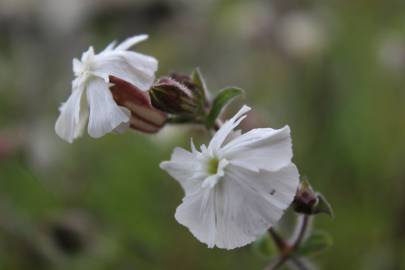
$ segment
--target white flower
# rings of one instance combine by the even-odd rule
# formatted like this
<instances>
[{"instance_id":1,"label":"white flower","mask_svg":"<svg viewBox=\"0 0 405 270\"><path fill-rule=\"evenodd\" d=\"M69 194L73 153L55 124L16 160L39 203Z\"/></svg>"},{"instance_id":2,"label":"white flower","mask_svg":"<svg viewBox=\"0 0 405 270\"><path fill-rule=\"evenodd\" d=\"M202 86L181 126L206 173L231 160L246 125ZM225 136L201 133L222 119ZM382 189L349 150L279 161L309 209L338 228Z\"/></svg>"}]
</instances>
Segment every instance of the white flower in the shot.
<instances>
[{"instance_id":1,"label":"white flower","mask_svg":"<svg viewBox=\"0 0 405 270\"><path fill-rule=\"evenodd\" d=\"M243 246L251 242L264 233L279 220L285 209L289 206L293 199L299 183L299 174L295 165L291 162L292 150L289 126L278 130L267 128L254 129L244 134L238 134L232 131L245 117L250 108L245 105L237 114L223 125L213 137L208 146L202 145L199 152L191 142L192 152L179 148L175 148L170 161L161 162L161 168L165 170L180 183L186 193L181 205L177 208L175 216L178 222L187 227L197 239L211 247L230 249Z\"/></svg>"},{"instance_id":2,"label":"white flower","mask_svg":"<svg viewBox=\"0 0 405 270\"><path fill-rule=\"evenodd\" d=\"M157 69L158 62L155 58L127 50L132 46L146 39L148 35L139 35L127 39L117 46L115 42L108 45L102 52L95 54L92 47L82 54L81 60L73 59L73 70L76 77L72 83L72 91L70 96L66 102L60 107L60 114L55 126L55 130L58 135L65 140L71 143L73 140L81 135L88 119L88 132L91 137L98 138L115 129L129 124L130 113L126 108L118 106L114 100L110 91L110 76L114 76L131 84L143 91L147 91L152 84L155 78L154 74Z\"/></svg>"}]
</instances>

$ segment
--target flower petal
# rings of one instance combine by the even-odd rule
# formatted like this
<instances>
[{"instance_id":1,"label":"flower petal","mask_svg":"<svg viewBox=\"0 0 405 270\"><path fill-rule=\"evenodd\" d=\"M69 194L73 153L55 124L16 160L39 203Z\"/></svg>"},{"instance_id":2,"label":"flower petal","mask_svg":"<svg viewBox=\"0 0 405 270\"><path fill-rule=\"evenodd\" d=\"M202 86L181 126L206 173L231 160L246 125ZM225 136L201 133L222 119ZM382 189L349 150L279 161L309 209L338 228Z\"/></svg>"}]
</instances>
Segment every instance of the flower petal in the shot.
<instances>
[{"instance_id":1,"label":"flower petal","mask_svg":"<svg viewBox=\"0 0 405 270\"><path fill-rule=\"evenodd\" d=\"M81 135L81 132L87 120L88 112L87 105L83 104L82 100L83 88L79 88L74 90L73 90L71 95L65 103L59 108L61 112L56 122L55 126L55 130L58 136L70 143L72 143L74 139Z\"/></svg>"},{"instance_id":2,"label":"flower petal","mask_svg":"<svg viewBox=\"0 0 405 270\"><path fill-rule=\"evenodd\" d=\"M138 61L133 60L133 52L119 52L111 51L113 52L102 54L97 56L97 61L94 62L94 69L93 73L103 78L104 79L108 79L109 76L114 76L119 78L132 84L141 90L144 91L148 90L153 83L154 79L154 73L157 68L157 60L151 57L146 57Z\"/></svg>"},{"instance_id":3,"label":"flower petal","mask_svg":"<svg viewBox=\"0 0 405 270\"><path fill-rule=\"evenodd\" d=\"M291 163L276 171L270 171L262 170L258 172L251 171L244 168L232 165L229 165L228 176L245 187L257 193L256 196L262 196L268 200L277 207L282 210L287 208L293 200L299 185L299 174L298 170L294 164Z\"/></svg>"},{"instance_id":4,"label":"flower petal","mask_svg":"<svg viewBox=\"0 0 405 270\"><path fill-rule=\"evenodd\" d=\"M224 178L222 190L217 190L216 205L216 212L217 228L216 245L221 248L230 249L242 246L248 244L264 233L280 219L285 209L289 206L293 199L298 186L299 176L298 172L295 166L292 164L275 172L261 171L257 173L233 166L229 167L227 176Z\"/></svg>"},{"instance_id":5,"label":"flower petal","mask_svg":"<svg viewBox=\"0 0 405 270\"><path fill-rule=\"evenodd\" d=\"M138 43L139 43L147 39L148 39L148 35L144 34L140 34L142 35L138 35L128 38L118 45L115 49L116 50L126 50Z\"/></svg>"},{"instance_id":6,"label":"flower petal","mask_svg":"<svg viewBox=\"0 0 405 270\"><path fill-rule=\"evenodd\" d=\"M114 129L114 132L118 134L122 134L127 131L130 127L130 122L123 122ZM119 106L122 111L130 118L131 117L131 113L130 110L122 106Z\"/></svg>"},{"instance_id":7,"label":"flower petal","mask_svg":"<svg viewBox=\"0 0 405 270\"><path fill-rule=\"evenodd\" d=\"M232 164L236 164L255 171L262 170L260 169L275 171L285 166L291 162L292 154L292 146L289 127L285 126L284 128L276 130L269 128L264 128L254 129L246 133L241 135L227 144L222 149L222 155L228 159Z\"/></svg>"},{"instance_id":8,"label":"flower petal","mask_svg":"<svg viewBox=\"0 0 405 270\"><path fill-rule=\"evenodd\" d=\"M75 130L75 134L74 138L78 138L78 137L82 136L83 133L85 129L85 127L88 121L89 115L89 108L87 102L87 97L84 95L82 95L80 106L80 110L78 119L78 123L76 128Z\"/></svg>"},{"instance_id":9,"label":"flower petal","mask_svg":"<svg viewBox=\"0 0 405 270\"><path fill-rule=\"evenodd\" d=\"M293 200L298 183L299 175L295 166L291 164L275 172L262 171L258 173L234 166L228 168L228 175L216 185L214 189L202 189L185 197L181 205L177 208L175 216L178 222L187 227L197 239L211 247L216 246L220 248L231 249L243 246L252 242L266 231L279 220L283 212Z\"/></svg>"},{"instance_id":10,"label":"flower petal","mask_svg":"<svg viewBox=\"0 0 405 270\"><path fill-rule=\"evenodd\" d=\"M154 74L158 68L158 61L153 57L143 54L131 51L125 51L120 53L122 54L120 55L124 56L128 63L130 64L136 69L140 72L142 72L145 74L144 76L154 77Z\"/></svg>"},{"instance_id":11,"label":"flower petal","mask_svg":"<svg viewBox=\"0 0 405 270\"><path fill-rule=\"evenodd\" d=\"M232 118L225 122L222 126L215 134L211 140L209 144L208 148L214 150L214 151L218 150L231 132L236 126L238 126L241 121L246 117L246 113L251 110L251 108L245 105L232 117Z\"/></svg>"},{"instance_id":12,"label":"flower petal","mask_svg":"<svg viewBox=\"0 0 405 270\"><path fill-rule=\"evenodd\" d=\"M196 192L184 198L183 201L176 210L175 217L179 223L187 227L194 236L200 241L207 244L209 248L215 247L216 229L215 197L215 193L210 191L211 189L203 189L199 192Z\"/></svg>"},{"instance_id":13,"label":"flower petal","mask_svg":"<svg viewBox=\"0 0 405 270\"><path fill-rule=\"evenodd\" d=\"M79 59L75 58L72 61L73 71L76 76L80 76L79 75L82 69L82 64Z\"/></svg>"},{"instance_id":14,"label":"flower petal","mask_svg":"<svg viewBox=\"0 0 405 270\"><path fill-rule=\"evenodd\" d=\"M186 194L190 194L196 191L201 188L201 181L205 178L206 174L202 172L201 164L198 160L198 158L195 153L191 153L181 148L177 147L173 152L172 156L170 161L165 161L160 164L160 168L166 171L171 176L179 182Z\"/></svg>"},{"instance_id":15,"label":"flower petal","mask_svg":"<svg viewBox=\"0 0 405 270\"><path fill-rule=\"evenodd\" d=\"M121 124L129 121L129 117L115 102L110 91L106 82L98 78L94 78L88 83L87 93L87 97L90 109L90 116L89 120L88 131L89 135L95 138L98 138L113 130Z\"/></svg>"}]
</instances>

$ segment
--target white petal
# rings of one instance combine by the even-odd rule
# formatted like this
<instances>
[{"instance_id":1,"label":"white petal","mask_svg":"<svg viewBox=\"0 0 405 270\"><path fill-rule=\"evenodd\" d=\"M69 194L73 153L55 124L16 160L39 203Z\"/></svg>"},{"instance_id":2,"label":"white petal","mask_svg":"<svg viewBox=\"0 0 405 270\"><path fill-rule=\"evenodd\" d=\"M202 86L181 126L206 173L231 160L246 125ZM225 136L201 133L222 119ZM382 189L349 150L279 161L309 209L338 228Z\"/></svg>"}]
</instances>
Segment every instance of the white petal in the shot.
<instances>
[{"instance_id":1,"label":"white petal","mask_svg":"<svg viewBox=\"0 0 405 270\"><path fill-rule=\"evenodd\" d=\"M71 95L66 102L61 106L60 110L61 112L56 122L55 126L55 130L58 136L70 143L72 143L74 139L81 135L81 131L87 119L87 106L83 104L82 100L83 88L80 88L73 91Z\"/></svg>"},{"instance_id":2,"label":"white petal","mask_svg":"<svg viewBox=\"0 0 405 270\"><path fill-rule=\"evenodd\" d=\"M279 169L285 166L291 162L292 154L292 146L289 127L285 126L284 128L276 130L268 128L254 129L238 137L226 145L222 149L222 155L228 159L232 164L236 164L256 171L262 169L274 171Z\"/></svg>"},{"instance_id":3,"label":"white petal","mask_svg":"<svg viewBox=\"0 0 405 270\"><path fill-rule=\"evenodd\" d=\"M84 63L92 60L95 55L94 49L91 45L88 50L83 53L81 57L81 62Z\"/></svg>"},{"instance_id":4,"label":"white petal","mask_svg":"<svg viewBox=\"0 0 405 270\"><path fill-rule=\"evenodd\" d=\"M196 155L187 151L181 148L177 147L173 152L172 156L170 161L161 162L160 166L163 170L167 171L171 176L179 182L186 194L190 194L201 188L201 183L205 176L205 175L202 171L201 164Z\"/></svg>"},{"instance_id":5,"label":"white petal","mask_svg":"<svg viewBox=\"0 0 405 270\"><path fill-rule=\"evenodd\" d=\"M182 203L176 210L175 217L178 222L183 225L187 227L194 236L200 241L207 244L211 248L215 246L216 230L215 196L215 193L208 189L203 189L199 192L196 192L191 195L185 197Z\"/></svg>"},{"instance_id":6,"label":"white petal","mask_svg":"<svg viewBox=\"0 0 405 270\"><path fill-rule=\"evenodd\" d=\"M88 131L89 135L95 138L98 138L113 130L121 124L129 121L128 115L116 104L108 87L108 84L102 80L97 78L93 78L88 84L87 93L87 97L90 109L90 116L89 120Z\"/></svg>"},{"instance_id":7,"label":"white petal","mask_svg":"<svg viewBox=\"0 0 405 270\"><path fill-rule=\"evenodd\" d=\"M182 203L177 209L175 217L179 222L188 228L197 239L211 247L216 246L220 248L231 249L243 246L252 242L266 231L279 220L284 210L289 206L293 199L298 185L299 174L295 166L291 164L275 172L262 171L258 173L233 166L228 169L228 174L212 189L204 189L184 198Z\"/></svg>"},{"instance_id":8,"label":"white petal","mask_svg":"<svg viewBox=\"0 0 405 270\"><path fill-rule=\"evenodd\" d=\"M74 74L77 76L79 75L82 69L82 63L76 58L74 58L72 62Z\"/></svg>"},{"instance_id":9,"label":"white petal","mask_svg":"<svg viewBox=\"0 0 405 270\"><path fill-rule=\"evenodd\" d=\"M251 171L244 168L232 165L229 165L228 176L256 193L269 201L276 207L282 210L286 209L290 204L294 198L299 184L299 174L298 170L294 164L291 163L276 171L270 171L262 170L258 172Z\"/></svg>"},{"instance_id":10,"label":"white petal","mask_svg":"<svg viewBox=\"0 0 405 270\"><path fill-rule=\"evenodd\" d=\"M216 245L221 248L231 249L248 244L264 233L279 220L285 210L293 200L298 183L299 176L294 164L284 168L277 172L269 172L263 171L256 173L242 169L228 168L229 173L223 181L223 191L216 201L217 232Z\"/></svg>"},{"instance_id":11,"label":"white petal","mask_svg":"<svg viewBox=\"0 0 405 270\"><path fill-rule=\"evenodd\" d=\"M231 131L229 135L227 137L223 143L225 145L238 137L242 135L242 130L233 130L235 131Z\"/></svg>"},{"instance_id":12,"label":"white petal","mask_svg":"<svg viewBox=\"0 0 405 270\"><path fill-rule=\"evenodd\" d=\"M218 150L231 132L236 126L238 126L241 121L246 117L246 113L251 110L251 108L245 105L232 117L232 118L225 122L222 126L215 134L211 140L209 145L208 147L209 149L213 149L214 151Z\"/></svg>"},{"instance_id":13,"label":"white petal","mask_svg":"<svg viewBox=\"0 0 405 270\"><path fill-rule=\"evenodd\" d=\"M191 149L193 154L197 153L198 152L194 143L193 138L191 138L190 141Z\"/></svg>"},{"instance_id":14,"label":"white petal","mask_svg":"<svg viewBox=\"0 0 405 270\"><path fill-rule=\"evenodd\" d=\"M154 79L154 73L156 69L152 70L145 71L142 67L150 65L149 60L134 62L130 62L128 59L131 52L113 52L102 55L99 55L96 62L94 64L94 74L101 74L101 77L105 79L110 75L117 77L132 84L141 90L145 91L148 90L153 83Z\"/></svg>"},{"instance_id":15,"label":"white petal","mask_svg":"<svg viewBox=\"0 0 405 270\"><path fill-rule=\"evenodd\" d=\"M218 175L210 175L202 182L201 186L204 188L208 188L212 189L218 182L222 177Z\"/></svg>"},{"instance_id":16,"label":"white petal","mask_svg":"<svg viewBox=\"0 0 405 270\"><path fill-rule=\"evenodd\" d=\"M120 53L122 55L126 58L127 62L133 66L136 69L143 72L147 75L153 77L155 73L158 68L158 61L153 57L143 54L135 52L129 51L125 51Z\"/></svg>"},{"instance_id":17,"label":"white petal","mask_svg":"<svg viewBox=\"0 0 405 270\"><path fill-rule=\"evenodd\" d=\"M82 96L80 106L80 110L78 119L78 123L75 130L75 134L74 138L78 138L78 137L82 136L83 133L89 117L89 109L86 95L81 94L83 95Z\"/></svg>"},{"instance_id":18,"label":"white petal","mask_svg":"<svg viewBox=\"0 0 405 270\"><path fill-rule=\"evenodd\" d=\"M121 134L127 131L130 127L130 122L124 122L117 126L114 130L115 133L120 134ZM131 112L127 108L120 106L119 105L120 109L128 116L129 119L131 116Z\"/></svg>"},{"instance_id":19,"label":"white petal","mask_svg":"<svg viewBox=\"0 0 405 270\"><path fill-rule=\"evenodd\" d=\"M115 49L116 50L126 50L138 43L139 43L147 39L148 37L148 35L142 34L143 35L138 35L128 38L118 45Z\"/></svg>"}]
</instances>

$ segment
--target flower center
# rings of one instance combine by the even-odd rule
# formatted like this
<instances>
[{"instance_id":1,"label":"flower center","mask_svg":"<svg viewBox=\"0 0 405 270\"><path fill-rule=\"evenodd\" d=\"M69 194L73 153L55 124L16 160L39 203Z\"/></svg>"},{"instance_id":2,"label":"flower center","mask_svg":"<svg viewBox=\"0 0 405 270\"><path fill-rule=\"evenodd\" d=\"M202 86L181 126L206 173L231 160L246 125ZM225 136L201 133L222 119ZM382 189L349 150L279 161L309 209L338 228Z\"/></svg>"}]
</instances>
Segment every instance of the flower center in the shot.
<instances>
[{"instance_id":1,"label":"flower center","mask_svg":"<svg viewBox=\"0 0 405 270\"><path fill-rule=\"evenodd\" d=\"M218 158L211 158L208 163L208 173L212 175L217 174L218 170L219 160Z\"/></svg>"},{"instance_id":2,"label":"flower center","mask_svg":"<svg viewBox=\"0 0 405 270\"><path fill-rule=\"evenodd\" d=\"M74 72L76 76L82 76L86 77L91 75L94 69L95 59L96 61L94 51L92 47L90 47L89 50L84 53L83 54L80 60L75 59L73 66Z\"/></svg>"},{"instance_id":3,"label":"flower center","mask_svg":"<svg viewBox=\"0 0 405 270\"><path fill-rule=\"evenodd\" d=\"M93 64L91 60L87 60L82 63L82 68L80 73L83 75L87 75L91 74L93 68Z\"/></svg>"},{"instance_id":4,"label":"flower center","mask_svg":"<svg viewBox=\"0 0 405 270\"><path fill-rule=\"evenodd\" d=\"M203 188L207 187L212 188L219 182L222 177L224 177L225 173L224 169L229 163L226 159L214 157L211 156L207 161L206 168L208 174L204 180L202 184Z\"/></svg>"}]
</instances>

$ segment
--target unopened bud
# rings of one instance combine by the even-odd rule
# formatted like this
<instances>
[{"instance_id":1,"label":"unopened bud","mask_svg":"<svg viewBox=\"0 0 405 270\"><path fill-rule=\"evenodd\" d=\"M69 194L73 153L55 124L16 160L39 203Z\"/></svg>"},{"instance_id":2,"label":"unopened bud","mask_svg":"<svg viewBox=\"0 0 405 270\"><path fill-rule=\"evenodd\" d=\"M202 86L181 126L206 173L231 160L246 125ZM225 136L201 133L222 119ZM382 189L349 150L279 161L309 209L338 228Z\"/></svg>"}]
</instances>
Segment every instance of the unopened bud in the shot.
<instances>
[{"instance_id":1,"label":"unopened bud","mask_svg":"<svg viewBox=\"0 0 405 270\"><path fill-rule=\"evenodd\" d=\"M314 191L308 181L302 181L293 201L292 205L294 209L297 213L300 213L308 215L314 215L324 213L332 217L334 216L333 210L330 203L327 200L321 193Z\"/></svg>"},{"instance_id":2,"label":"unopened bud","mask_svg":"<svg viewBox=\"0 0 405 270\"><path fill-rule=\"evenodd\" d=\"M136 130L148 133L155 133L161 129L166 123L167 115L153 106L148 93L140 90L133 85L116 77L110 76L110 82L114 84L110 89L112 93L113 97L117 104L126 108L131 112L130 127Z\"/></svg>"},{"instance_id":3,"label":"unopened bud","mask_svg":"<svg viewBox=\"0 0 405 270\"><path fill-rule=\"evenodd\" d=\"M209 94L205 88L205 86L203 82L199 81L199 83L198 84L198 80L203 80L202 75L198 72L200 71L195 71L192 73L198 73L198 78L193 78L194 75L186 75L177 73L173 73L169 76L172 78L176 81L185 86L190 90L195 98L199 100L200 104L204 107L208 107L209 103L206 98Z\"/></svg>"},{"instance_id":4,"label":"unopened bud","mask_svg":"<svg viewBox=\"0 0 405 270\"><path fill-rule=\"evenodd\" d=\"M295 196L293 203L293 207L296 212L309 215L314 213L313 212L314 208L318 202L317 195L313 190L308 181L305 181L301 182L300 186Z\"/></svg>"},{"instance_id":5,"label":"unopened bud","mask_svg":"<svg viewBox=\"0 0 405 270\"><path fill-rule=\"evenodd\" d=\"M170 76L170 78L174 79L176 81L185 86L189 89L194 93L199 90L198 89L197 85L193 82L193 80L191 76L177 73L172 73Z\"/></svg>"},{"instance_id":6,"label":"unopened bud","mask_svg":"<svg viewBox=\"0 0 405 270\"><path fill-rule=\"evenodd\" d=\"M154 107L164 112L177 115L192 114L196 112L198 108L195 97L191 89L184 84L187 80L183 78L180 78L183 83L181 83L173 78L165 77L158 80L152 87L150 91L151 100Z\"/></svg>"}]
</instances>

